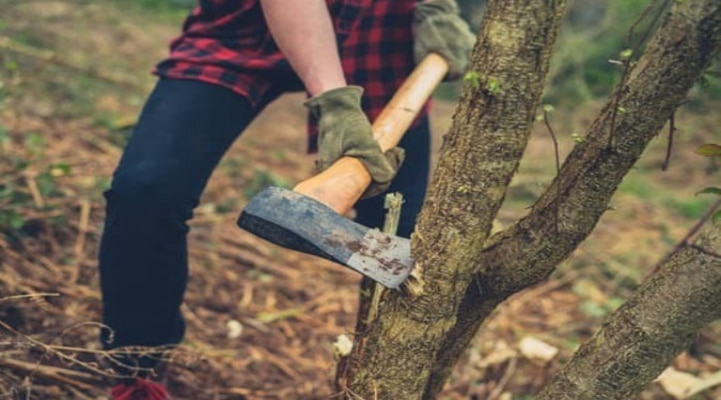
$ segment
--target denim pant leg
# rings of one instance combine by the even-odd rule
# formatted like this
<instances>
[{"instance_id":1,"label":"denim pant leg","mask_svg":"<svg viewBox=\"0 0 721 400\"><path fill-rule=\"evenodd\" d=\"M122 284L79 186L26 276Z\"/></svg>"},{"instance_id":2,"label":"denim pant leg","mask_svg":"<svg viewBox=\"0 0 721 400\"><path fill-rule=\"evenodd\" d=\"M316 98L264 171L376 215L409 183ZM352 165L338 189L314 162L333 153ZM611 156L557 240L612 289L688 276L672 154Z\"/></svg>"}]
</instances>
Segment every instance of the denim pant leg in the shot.
<instances>
[{"instance_id":1,"label":"denim pant leg","mask_svg":"<svg viewBox=\"0 0 721 400\"><path fill-rule=\"evenodd\" d=\"M430 165L430 130L428 116L421 118L418 123L406 133L398 145L406 150L406 158L387 192L399 192L403 195L404 201L401 211L400 223L397 232L398 236L409 238L414 229L417 216L421 210L427 189ZM355 207L357 215L355 221L371 228L382 228L386 211L384 207L384 194L359 201Z\"/></svg>"},{"instance_id":2,"label":"denim pant leg","mask_svg":"<svg viewBox=\"0 0 721 400\"><path fill-rule=\"evenodd\" d=\"M186 235L189 229L187 224L211 173L224 153L258 113L244 97L225 88L192 80L160 79L145 105L137 125L114 174L111 188L105 193L107 214L99 252L100 279L103 302L103 322L113 330L103 332L101 339L105 348L128 346L159 346L179 343L184 334L184 323L179 310L187 283L188 275Z\"/></svg>"}]
</instances>

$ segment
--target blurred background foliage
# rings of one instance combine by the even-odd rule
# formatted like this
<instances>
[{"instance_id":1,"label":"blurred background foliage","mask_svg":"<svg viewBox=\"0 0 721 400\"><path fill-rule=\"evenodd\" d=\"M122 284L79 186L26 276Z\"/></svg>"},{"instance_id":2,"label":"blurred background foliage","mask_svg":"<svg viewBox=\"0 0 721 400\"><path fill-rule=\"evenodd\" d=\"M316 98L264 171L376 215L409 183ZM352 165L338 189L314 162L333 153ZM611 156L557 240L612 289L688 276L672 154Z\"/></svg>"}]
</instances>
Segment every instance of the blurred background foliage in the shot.
<instances>
[{"instance_id":1,"label":"blurred background foliage","mask_svg":"<svg viewBox=\"0 0 721 400\"><path fill-rule=\"evenodd\" d=\"M148 72L150 65L139 71L137 67L147 62L149 52L158 54L157 61L167 50L158 45L158 37L167 42L179 31L183 20L198 0L109 0L109 4L123 12L111 13L91 0L48 1L42 8L46 22L14 21L12 15L13 7L30 6L25 0L0 0L0 9L7 6L8 14L0 14L0 112L4 109L24 110L43 118L75 118L91 116L96 124L108 129L110 141L122 147L134 122L137 110L154 79ZM609 60L619 59L622 52L644 37L658 21L659 7L670 1L652 0L569 0L566 20L557 42L543 102L571 112L591 102L607 97L622 74L622 66ZM42 183L35 192L35 196L57 196L53 183L66 175L68 169L49 164L31 170L43 156L39 152L47 147L44 143L29 140L39 135L30 135L25 143L12 143L7 129L0 123L0 152L14 155L5 157L0 162L0 228L21 226L24 221L16 210L32 198L33 193L16 190L29 178L20 176L20 170ZM721 63L716 62L691 93L685 108L691 111L708 113L721 98ZM484 0L457 0L463 15L477 31L482 21ZM71 43L99 26L109 28L87 40L98 50L89 52L73 48ZM82 5L85 20L62 29L64 9ZM443 85L436 94L440 99L453 101L459 93L462 81ZM633 37L628 37L629 29L649 5L654 6L635 28ZM132 28L127 18L136 19L143 29ZM166 27L158 30L158 22L163 22ZM46 209L52 205L43 203L41 209Z\"/></svg>"},{"instance_id":2,"label":"blurred background foliage","mask_svg":"<svg viewBox=\"0 0 721 400\"><path fill-rule=\"evenodd\" d=\"M556 45L546 92L543 97L545 102L570 106L578 106L588 101L608 95L621 73L621 67L608 61L618 58L620 53L630 45L627 41L628 30L650 4L660 5L663 1L653 0L617 0L609 1L587 0L569 0L565 24ZM174 17L184 14L196 4L197 0L113 0L148 12L159 13ZM704 99L721 99L721 68L718 61L694 90L689 101L692 106L701 107ZM476 31L481 23L485 0L457 0L463 15ZM644 35L653 22L653 15L648 15L635 29L635 34L631 41L637 40ZM445 97L459 93L459 84L446 86L440 93Z\"/></svg>"},{"instance_id":3,"label":"blurred background foliage","mask_svg":"<svg viewBox=\"0 0 721 400\"><path fill-rule=\"evenodd\" d=\"M662 1L652 0L617 0L609 1L587 0L569 0L565 23L557 40L547 87L544 96L544 102L563 105L567 107L577 107L591 100L608 96L621 74L621 67L608 61L619 58L620 53L644 36L651 25ZM721 63L717 62L691 94L689 101L692 106L702 107L703 100L721 100ZM464 16L474 28L480 27L484 0L457 0ZM634 35L630 39L631 43L626 43L629 29L649 5L655 5L653 9L634 30Z\"/></svg>"}]
</instances>

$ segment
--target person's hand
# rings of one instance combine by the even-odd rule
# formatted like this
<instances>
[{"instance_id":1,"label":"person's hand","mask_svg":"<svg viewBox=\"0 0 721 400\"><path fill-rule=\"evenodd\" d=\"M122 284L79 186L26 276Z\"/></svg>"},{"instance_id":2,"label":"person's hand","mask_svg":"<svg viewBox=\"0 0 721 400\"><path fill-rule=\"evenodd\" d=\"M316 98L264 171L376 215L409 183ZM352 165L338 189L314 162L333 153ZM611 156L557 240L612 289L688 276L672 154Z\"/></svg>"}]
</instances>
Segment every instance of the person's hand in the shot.
<instances>
[{"instance_id":1,"label":"person's hand","mask_svg":"<svg viewBox=\"0 0 721 400\"><path fill-rule=\"evenodd\" d=\"M414 45L414 60L419 64L428 53L433 52L443 56L449 64L449 72L445 80L454 80L462 77L468 66L470 53L476 40L467 23L460 17L458 7L454 0L428 0L418 4L414 10L413 25L415 34Z\"/></svg>"},{"instance_id":2,"label":"person's hand","mask_svg":"<svg viewBox=\"0 0 721 400\"><path fill-rule=\"evenodd\" d=\"M383 154L377 141L373 139L371 125L361 107L362 88L357 86L346 86L324 92L306 101L305 105L309 108L318 121L318 157L316 166L319 171L325 170L342 156L355 157L361 161L370 174L373 182L363 195L364 199L384 192L390 184L404 158L404 153L403 149L396 147Z\"/></svg>"}]
</instances>

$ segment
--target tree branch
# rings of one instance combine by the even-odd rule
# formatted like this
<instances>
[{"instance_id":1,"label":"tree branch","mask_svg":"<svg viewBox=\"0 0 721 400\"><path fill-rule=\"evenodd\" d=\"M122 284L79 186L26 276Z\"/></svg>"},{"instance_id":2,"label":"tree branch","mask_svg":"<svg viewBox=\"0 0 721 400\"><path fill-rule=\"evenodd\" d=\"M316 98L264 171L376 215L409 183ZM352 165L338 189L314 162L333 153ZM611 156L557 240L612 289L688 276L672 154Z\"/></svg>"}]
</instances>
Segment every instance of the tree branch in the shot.
<instances>
[{"instance_id":1,"label":"tree branch","mask_svg":"<svg viewBox=\"0 0 721 400\"><path fill-rule=\"evenodd\" d=\"M666 119L684 100L687 93L721 47L721 6L714 0L699 0L677 3L650 42L647 51L632 70L627 85L615 89L621 93L619 104L626 112L617 115L617 136L611 149L607 142L610 127L607 121L613 117L616 94L613 94L598 118L590 128L585 140L576 146L566 160L559 175L534 205L528 215L506 230L491 238L479 262L484 288L502 298L541 281L586 238L604 212L617 187L649 143L663 127ZM553 235L553 214L557 208L559 215L558 233Z\"/></svg>"},{"instance_id":2,"label":"tree branch","mask_svg":"<svg viewBox=\"0 0 721 400\"><path fill-rule=\"evenodd\" d=\"M676 356L690 346L700 329L715 319L721 317L721 259L714 254L721 251L721 225L715 223L701 235L695 243L674 254L662 267L660 273L642 285L630 300L610 316L603 326L573 357L535 399L539 400L606 400L631 398L657 377Z\"/></svg>"},{"instance_id":3,"label":"tree branch","mask_svg":"<svg viewBox=\"0 0 721 400\"><path fill-rule=\"evenodd\" d=\"M626 85L615 89L621 92L618 104L627 111L617 116L616 135L612 149L608 145L610 123L617 95L613 93L600 115L590 128L584 141L576 146L566 160L559 174L530 210L528 215L507 229L491 237L474 263L478 272L477 283L466 285L463 301L459 305L453 327L447 336L456 344L446 343L447 350L438 356L438 367L434 373L441 376L449 372L442 369L462 353L482 323L493 311L497 305L511 295L544 280L590 233L603 213L617 187L651 140L662 128L666 118L682 103L687 93L721 47L721 7L716 0L687 0L674 6L651 40L645 53L633 67Z\"/></svg>"}]
</instances>

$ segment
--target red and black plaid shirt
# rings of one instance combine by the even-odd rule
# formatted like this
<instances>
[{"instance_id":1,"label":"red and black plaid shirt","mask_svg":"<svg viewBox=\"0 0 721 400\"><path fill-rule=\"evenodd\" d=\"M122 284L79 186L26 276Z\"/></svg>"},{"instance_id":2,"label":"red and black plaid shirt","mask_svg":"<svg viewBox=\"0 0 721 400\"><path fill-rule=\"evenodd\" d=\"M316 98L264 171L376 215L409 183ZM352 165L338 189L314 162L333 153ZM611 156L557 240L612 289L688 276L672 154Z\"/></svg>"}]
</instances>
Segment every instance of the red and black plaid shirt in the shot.
<instances>
[{"instance_id":1,"label":"red and black plaid shirt","mask_svg":"<svg viewBox=\"0 0 721 400\"><path fill-rule=\"evenodd\" d=\"M194 79L224 86L244 96L255 106L263 107L283 92L303 90L302 84L272 39L258 0L201 0L186 20L182 35L172 42L170 56L156 67L155 73L161 76L182 79ZM412 11L418 0L327 0L337 35L342 63L348 83L364 87L363 108L373 121L414 67L412 48ZM428 112L426 106L421 114Z\"/></svg>"}]
</instances>

